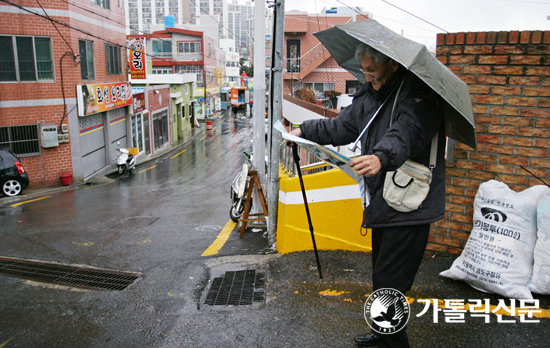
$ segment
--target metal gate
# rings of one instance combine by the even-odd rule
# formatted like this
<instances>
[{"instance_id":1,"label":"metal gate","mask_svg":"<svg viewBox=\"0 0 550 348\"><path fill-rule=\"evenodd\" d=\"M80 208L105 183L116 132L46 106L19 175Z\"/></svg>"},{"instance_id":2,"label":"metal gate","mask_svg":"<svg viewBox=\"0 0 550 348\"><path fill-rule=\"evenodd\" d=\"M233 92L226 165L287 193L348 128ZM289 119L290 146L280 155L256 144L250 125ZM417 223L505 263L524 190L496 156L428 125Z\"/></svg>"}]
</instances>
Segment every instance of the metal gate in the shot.
<instances>
[{"instance_id":1,"label":"metal gate","mask_svg":"<svg viewBox=\"0 0 550 348\"><path fill-rule=\"evenodd\" d=\"M115 158L117 154L116 149L120 147L120 148L124 148L131 147L131 144L127 144L127 139L126 112L127 108L118 108L107 112L109 121L109 140L111 144L111 157ZM120 145L116 144L120 141Z\"/></svg>"},{"instance_id":2,"label":"metal gate","mask_svg":"<svg viewBox=\"0 0 550 348\"><path fill-rule=\"evenodd\" d=\"M106 165L105 139L104 132L104 112L84 117L79 117L80 141L80 145L82 156L82 167L84 177L86 177L95 171Z\"/></svg>"}]
</instances>

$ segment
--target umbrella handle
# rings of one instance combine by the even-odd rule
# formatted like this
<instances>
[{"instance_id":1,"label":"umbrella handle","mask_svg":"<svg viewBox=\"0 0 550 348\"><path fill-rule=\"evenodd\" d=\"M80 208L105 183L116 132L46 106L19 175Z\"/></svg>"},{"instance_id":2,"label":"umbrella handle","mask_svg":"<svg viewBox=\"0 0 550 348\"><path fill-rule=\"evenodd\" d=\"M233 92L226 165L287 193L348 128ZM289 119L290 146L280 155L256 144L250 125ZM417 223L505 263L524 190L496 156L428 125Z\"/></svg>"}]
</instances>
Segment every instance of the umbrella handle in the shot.
<instances>
[{"instance_id":1,"label":"umbrella handle","mask_svg":"<svg viewBox=\"0 0 550 348\"><path fill-rule=\"evenodd\" d=\"M321 280L323 279L320 262L318 252L314 235L314 232L310 214L304 185L301 172L300 163L300 157L298 153L298 147L295 143L293 147L292 146L294 160L296 164L298 174L302 193L303 198L307 216L313 245L316 259L319 276Z\"/></svg>"}]
</instances>

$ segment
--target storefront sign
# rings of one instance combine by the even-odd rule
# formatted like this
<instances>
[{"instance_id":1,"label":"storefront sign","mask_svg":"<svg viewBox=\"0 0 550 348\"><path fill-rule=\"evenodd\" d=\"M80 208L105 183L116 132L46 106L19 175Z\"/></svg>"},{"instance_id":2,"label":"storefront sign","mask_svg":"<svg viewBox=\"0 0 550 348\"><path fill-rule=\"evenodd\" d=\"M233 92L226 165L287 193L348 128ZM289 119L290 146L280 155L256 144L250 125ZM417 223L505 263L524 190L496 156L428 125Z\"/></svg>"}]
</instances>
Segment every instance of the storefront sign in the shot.
<instances>
[{"instance_id":1,"label":"storefront sign","mask_svg":"<svg viewBox=\"0 0 550 348\"><path fill-rule=\"evenodd\" d=\"M130 47L130 55L131 63L130 61L131 73L131 79L146 79L146 67L145 44L145 38L141 37L142 38L135 38L131 39L129 43Z\"/></svg>"},{"instance_id":2,"label":"storefront sign","mask_svg":"<svg viewBox=\"0 0 550 348\"><path fill-rule=\"evenodd\" d=\"M85 116L131 105L132 103L132 90L129 82L120 82L118 83L95 84L85 85L77 85L78 113L79 116Z\"/></svg>"},{"instance_id":3,"label":"storefront sign","mask_svg":"<svg viewBox=\"0 0 550 348\"><path fill-rule=\"evenodd\" d=\"M145 104L145 97L144 93L138 93L132 95L133 103L133 113L135 114L143 111L146 109Z\"/></svg>"}]
</instances>

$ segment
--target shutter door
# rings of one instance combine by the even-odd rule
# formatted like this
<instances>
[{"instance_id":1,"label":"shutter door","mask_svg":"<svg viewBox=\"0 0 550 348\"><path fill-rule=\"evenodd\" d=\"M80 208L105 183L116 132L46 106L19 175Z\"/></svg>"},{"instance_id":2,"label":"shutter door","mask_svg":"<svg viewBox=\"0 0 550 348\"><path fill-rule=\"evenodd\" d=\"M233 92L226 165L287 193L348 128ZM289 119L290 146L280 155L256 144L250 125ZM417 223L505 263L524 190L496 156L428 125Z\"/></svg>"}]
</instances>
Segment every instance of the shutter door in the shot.
<instances>
[{"instance_id":1,"label":"shutter door","mask_svg":"<svg viewBox=\"0 0 550 348\"><path fill-rule=\"evenodd\" d=\"M103 113L100 113L84 117L79 117L80 137L80 145L82 156L82 165L84 177L89 175L106 165L104 128Z\"/></svg>"},{"instance_id":2,"label":"shutter door","mask_svg":"<svg viewBox=\"0 0 550 348\"><path fill-rule=\"evenodd\" d=\"M126 118L125 108L119 108L109 111L108 110L109 127L109 135L111 144L116 145L116 142L121 141L121 147L127 147L126 142L127 144L126 137L127 133ZM117 146L113 146L110 148L117 148Z\"/></svg>"}]
</instances>

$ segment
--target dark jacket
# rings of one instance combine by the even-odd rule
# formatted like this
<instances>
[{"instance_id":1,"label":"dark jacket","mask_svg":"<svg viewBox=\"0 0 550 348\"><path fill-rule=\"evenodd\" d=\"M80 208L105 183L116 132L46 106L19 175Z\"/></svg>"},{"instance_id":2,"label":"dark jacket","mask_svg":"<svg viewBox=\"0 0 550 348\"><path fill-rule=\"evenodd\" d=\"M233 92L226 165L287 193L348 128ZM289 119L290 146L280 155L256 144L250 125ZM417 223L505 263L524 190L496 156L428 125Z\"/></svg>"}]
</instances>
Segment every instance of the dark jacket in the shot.
<instances>
[{"instance_id":1,"label":"dark jacket","mask_svg":"<svg viewBox=\"0 0 550 348\"><path fill-rule=\"evenodd\" d=\"M366 180L371 198L370 203L364 213L367 227L372 228L426 224L442 219L445 212L445 161L444 157L445 141L443 114L443 102L440 96L412 73L401 67L390 81L382 86L379 91L375 91L370 83L366 83L354 96L352 104L341 111L336 118L329 118L305 121L300 127L302 131L302 137L324 145L329 144L336 146L347 145L355 141L375 112L388 96L390 97L370 126L367 135L361 139L362 155L375 154L380 158L383 166L380 172ZM428 167L431 140L439 132L437 163L433 173L429 194L418 210L405 213L397 211L388 206L383 197L383 189L386 172L398 169L408 158ZM388 127L397 89L403 79L403 83L393 115L392 127Z\"/></svg>"}]
</instances>

